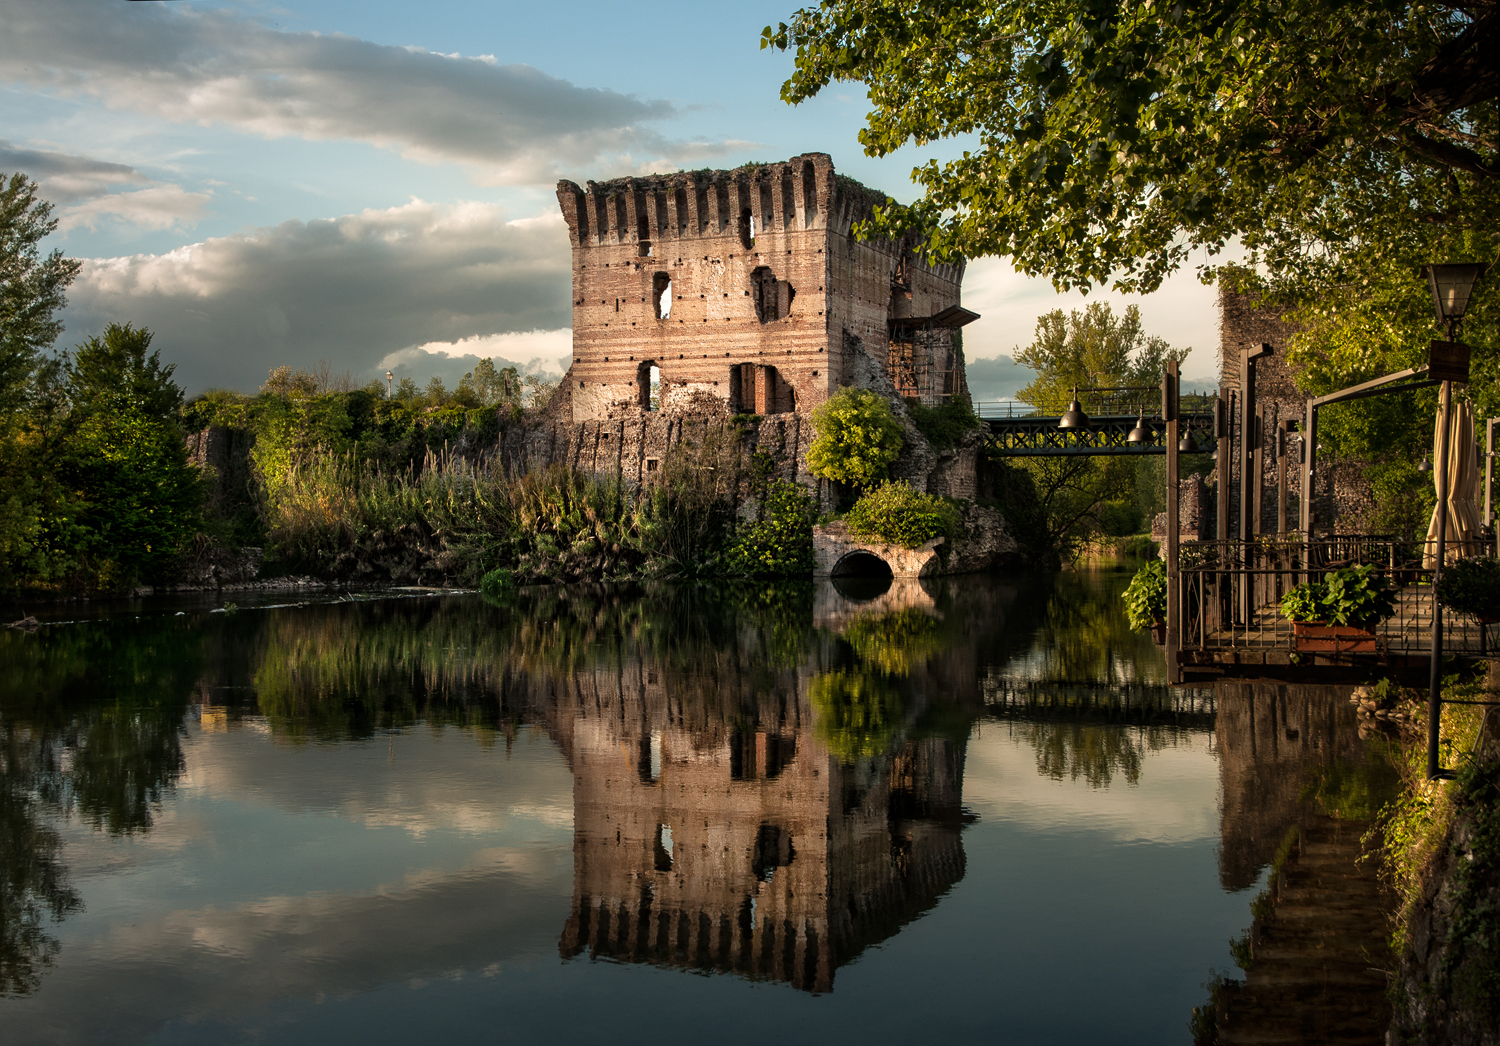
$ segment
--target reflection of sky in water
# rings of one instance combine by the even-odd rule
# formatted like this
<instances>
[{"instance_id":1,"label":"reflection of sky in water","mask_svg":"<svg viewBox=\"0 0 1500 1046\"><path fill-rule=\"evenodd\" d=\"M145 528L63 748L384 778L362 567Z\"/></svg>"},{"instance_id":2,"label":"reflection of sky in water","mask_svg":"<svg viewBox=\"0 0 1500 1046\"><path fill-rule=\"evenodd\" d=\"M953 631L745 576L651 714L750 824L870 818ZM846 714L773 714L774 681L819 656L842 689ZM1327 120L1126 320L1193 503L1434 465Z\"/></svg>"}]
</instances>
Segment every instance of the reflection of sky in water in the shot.
<instances>
[{"instance_id":1,"label":"reflection of sky in water","mask_svg":"<svg viewBox=\"0 0 1500 1046\"><path fill-rule=\"evenodd\" d=\"M431 1041L568 1041L597 1036L633 1041L650 1038L662 1015L727 1041L762 1042L765 1029L723 1014L752 1006L789 1041L858 1036L876 1042L937 1033L956 1041L1186 1042L1185 1021L1208 967L1229 965L1224 943L1245 923L1243 898L1223 895L1215 880L1217 770L1204 740L1151 753L1139 786L1102 789L1037 776L1033 752L1002 723L984 723L969 740L963 794L979 821L966 830L967 874L936 908L842 970L834 993L813 998L781 985L555 957L573 886L569 775L558 752L540 737L488 752L457 731L412 730L392 740L335 746L280 746L250 732L193 735L187 747L189 773L152 833L120 841L73 827L66 840L88 912L59 926L63 955L36 998L4 1003L8 1041L248 1041L262 1034L284 1041Z\"/></svg>"},{"instance_id":2,"label":"reflection of sky in water","mask_svg":"<svg viewBox=\"0 0 1500 1046\"><path fill-rule=\"evenodd\" d=\"M934 905L839 968L833 992L816 996L777 982L618 962L559 958L559 942L575 900L574 776L558 744L540 727L522 728L509 746L455 727L416 726L354 742L289 744L258 719L188 721L184 773L149 832L115 838L76 822L63 826L66 861L88 908L52 928L62 950L35 996L0 1002L6 1042L503 1042L646 1041L669 1035L735 1043L927 1039L955 1042L1186 1043L1188 1011L1203 1001L1207 970L1231 965L1226 942L1247 924L1246 899L1218 887L1219 769L1207 731L1104 726L1139 761L1132 784L1118 768L1102 778L1039 771L1046 723L980 717L971 726L961 768L963 806L978 818L962 830L963 875ZM1050 678L1086 640L1080 635L1035 637L999 658L1005 676ZM1126 681L1141 659L1123 655L1110 662L1113 681ZM660 775L660 735L648 734L647 774ZM994 672L982 643L968 656L980 679ZM812 758L805 733L797 757ZM638 753L617 745L625 765Z\"/></svg>"}]
</instances>

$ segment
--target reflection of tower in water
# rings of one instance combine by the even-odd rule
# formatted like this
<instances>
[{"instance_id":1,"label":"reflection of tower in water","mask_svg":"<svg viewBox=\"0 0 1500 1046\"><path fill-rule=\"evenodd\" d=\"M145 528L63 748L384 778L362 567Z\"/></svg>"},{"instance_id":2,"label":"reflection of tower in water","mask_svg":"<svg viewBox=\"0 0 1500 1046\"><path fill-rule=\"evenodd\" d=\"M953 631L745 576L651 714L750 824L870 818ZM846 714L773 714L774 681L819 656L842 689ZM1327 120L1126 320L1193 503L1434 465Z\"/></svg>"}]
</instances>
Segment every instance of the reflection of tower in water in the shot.
<instances>
[{"instance_id":1,"label":"reflection of tower in water","mask_svg":"<svg viewBox=\"0 0 1500 1046\"><path fill-rule=\"evenodd\" d=\"M573 908L560 942L561 953L725 972L785 982L809 991L831 991L835 970L928 909L963 875L961 792L964 744L939 737L896 743L885 756L842 767L817 739L804 678L788 671L750 698L750 706L707 710L684 690L659 685L656 674L634 666L575 677L568 693L554 704L556 734L574 769L575 878Z\"/></svg>"}]
</instances>

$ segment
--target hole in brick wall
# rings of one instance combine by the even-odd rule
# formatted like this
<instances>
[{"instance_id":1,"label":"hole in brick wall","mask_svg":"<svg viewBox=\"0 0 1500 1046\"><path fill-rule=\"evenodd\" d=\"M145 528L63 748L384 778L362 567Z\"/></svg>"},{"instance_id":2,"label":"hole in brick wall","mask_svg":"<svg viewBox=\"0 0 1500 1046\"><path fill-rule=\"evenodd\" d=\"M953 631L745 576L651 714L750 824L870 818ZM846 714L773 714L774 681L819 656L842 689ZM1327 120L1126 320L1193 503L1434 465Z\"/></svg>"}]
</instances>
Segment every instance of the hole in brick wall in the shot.
<instances>
[{"instance_id":1,"label":"hole in brick wall","mask_svg":"<svg viewBox=\"0 0 1500 1046\"><path fill-rule=\"evenodd\" d=\"M655 361L649 359L638 366L636 385L639 405L646 410L659 410L661 393L661 377L660 370Z\"/></svg>"},{"instance_id":2,"label":"hole in brick wall","mask_svg":"<svg viewBox=\"0 0 1500 1046\"><path fill-rule=\"evenodd\" d=\"M638 245L639 251L639 256L648 258L653 256L653 250L652 243L648 240L641 240Z\"/></svg>"},{"instance_id":3,"label":"hole in brick wall","mask_svg":"<svg viewBox=\"0 0 1500 1046\"><path fill-rule=\"evenodd\" d=\"M670 275L665 272L658 272L654 274L652 291L654 308L656 318L660 320L670 318L672 303L672 283Z\"/></svg>"},{"instance_id":4,"label":"hole in brick wall","mask_svg":"<svg viewBox=\"0 0 1500 1046\"><path fill-rule=\"evenodd\" d=\"M750 210L746 208L740 213L738 233L741 244L748 249L754 244L755 234L755 220Z\"/></svg>"}]
</instances>

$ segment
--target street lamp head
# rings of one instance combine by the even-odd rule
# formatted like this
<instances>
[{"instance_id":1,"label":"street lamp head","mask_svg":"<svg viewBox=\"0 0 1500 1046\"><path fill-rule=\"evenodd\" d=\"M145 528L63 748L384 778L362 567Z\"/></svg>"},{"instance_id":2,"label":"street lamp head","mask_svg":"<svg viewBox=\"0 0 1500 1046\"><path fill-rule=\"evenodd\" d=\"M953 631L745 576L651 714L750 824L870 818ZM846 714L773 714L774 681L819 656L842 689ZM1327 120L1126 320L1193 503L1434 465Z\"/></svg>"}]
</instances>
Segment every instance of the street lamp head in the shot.
<instances>
[{"instance_id":1,"label":"street lamp head","mask_svg":"<svg viewBox=\"0 0 1500 1046\"><path fill-rule=\"evenodd\" d=\"M1182 453L1191 454L1199 453L1199 449L1192 435L1191 430L1187 430L1180 441L1178 450Z\"/></svg>"},{"instance_id":2,"label":"street lamp head","mask_svg":"<svg viewBox=\"0 0 1500 1046\"><path fill-rule=\"evenodd\" d=\"M1432 466L1430 458L1424 457L1417 467L1419 472L1428 472L1432 471Z\"/></svg>"},{"instance_id":3,"label":"street lamp head","mask_svg":"<svg viewBox=\"0 0 1500 1046\"><path fill-rule=\"evenodd\" d=\"M1144 444L1153 442L1154 434L1150 428L1144 425L1143 415L1138 418L1137 425L1127 434L1127 442L1133 444Z\"/></svg>"},{"instance_id":4,"label":"street lamp head","mask_svg":"<svg viewBox=\"0 0 1500 1046\"><path fill-rule=\"evenodd\" d=\"M1466 311L1473 288L1486 269L1485 264L1431 264L1424 268L1434 300L1435 311L1439 321L1452 327L1461 322Z\"/></svg>"},{"instance_id":5,"label":"street lamp head","mask_svg":"<svg viewBox=\"0 0 1500 1046\"><path fill-rule=\"evenodd\" d=\"M1089 419L1082 409L1077 394L1076 385L1073 389L1073 398L1068 408L1061 417L1058 428L1064 430L1085 430L1089 428Z\"/></svg>"}]
</instances>

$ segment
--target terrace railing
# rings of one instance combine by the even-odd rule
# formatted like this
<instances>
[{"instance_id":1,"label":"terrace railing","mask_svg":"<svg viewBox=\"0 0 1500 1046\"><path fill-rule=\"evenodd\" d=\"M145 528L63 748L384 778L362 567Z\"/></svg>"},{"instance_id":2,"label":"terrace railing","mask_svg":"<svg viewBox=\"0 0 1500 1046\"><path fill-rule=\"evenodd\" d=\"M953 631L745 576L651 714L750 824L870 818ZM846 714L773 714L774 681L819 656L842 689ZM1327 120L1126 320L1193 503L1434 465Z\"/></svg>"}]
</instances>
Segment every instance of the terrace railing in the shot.
<instances>
[{"instance_id":1,"label":"terrace railing","mask_svg":"<svg viewBox=\"0 0 1500 1046\"><path fill-rule=\"evenodd\" d=\"M1184 542L1179 546L1177 588L1181 627L1179 650L1242 650L1276 648L1296 650L1293 624L1280 612L1280 599L1296 584L1321 578L1341 567L1362 564L1376 565L1395 585L1396 613L1374 629L1380 654L1413 655L1431 651L1433 592L1430 572L1422 566L1423 543L1379 535L1341 535L1304 540L1298 535L1282 536L1266 535L1251 541ZM1444 651L1459 654L1481 654L1491 646L1484 625L1472 616L1444 610Z\"/></svg>"}]
</instances>

